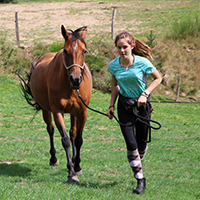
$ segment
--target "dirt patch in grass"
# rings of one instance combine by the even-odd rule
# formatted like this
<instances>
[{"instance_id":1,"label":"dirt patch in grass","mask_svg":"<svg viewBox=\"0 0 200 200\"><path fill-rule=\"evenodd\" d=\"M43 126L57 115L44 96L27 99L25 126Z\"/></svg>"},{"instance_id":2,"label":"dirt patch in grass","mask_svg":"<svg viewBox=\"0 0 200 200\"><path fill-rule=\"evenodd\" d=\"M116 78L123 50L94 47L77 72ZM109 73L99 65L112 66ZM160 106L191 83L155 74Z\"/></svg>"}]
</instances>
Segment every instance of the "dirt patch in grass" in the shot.
<instances>
[{"instance_id":1,"label":"dirt patch in grass","mask_svg":"<svg viewBox=\"0 0 200 200\"><path fill-rule=\"evenodd\" d=\"M17 164L15 163L20 164L25 162L23 161L17 161L8 160L4 161L0 161L0 164L9 164L7 165L13 164Z\"/></svg>"},{"instance_id":2,"label":"dirt patch in grass","mask_svg":"<svg viewBox=\"0 0 200 200\"><path fill-rule=\"evenodd\" d=\"M175 19L177 13L171 12L182 6L181 1L175 1L173 3L164 3L156 1L139 1L141 2L131 1L124 2L119 1L107 2L102 1L90 2L79 1L75 2L45 3L8 4L0 4L0 22L1 30L10 40L14 41L16 40L15 33L15 12L18 12L19 29L21 46L30 47L36 39L40 42L48 43L53 41L62 40L60 29L61 25L65 25L65 27L73 30L86 25L88 26L88 34L93 37L97 35L109 35L111 38L111 28L113 7L117 7L115 22L115 33L126 30L134 33L132 34L147 33L151 30L156 30L158 33L167 28L164 26L160 26L159 23L165 23L171 20L171 18ZM188 9L193 9L196 4L194 1L188 1L183 4Z\"/></svg>"},{"instance_id":3,"label":"dirt patch in grass","mask_svg":"<svg viewBox=\"0 0 200 200\"><path fill-rule=\"evenodd\" d=\"M33 41L37 39L45 43L52 41L58 40L62 38L60 31L61 25L65 25L65 27L73 30L82 26L88 25L91 33L91 29L95 29L97 26L99 31L99 26L108 26L110 30L111 15L102 15L102 12L108 12L104 8L112 9L112 3L106 3L100 4L97 2L64 2L62 3L37 3L17 5L0 5L0 11L1 15L0 20L0 24L7 32L9 38L13 41L15 34L15 12L18 12L18 16L20 37L21 43L23 43L23 46L30 46Z\"/></svg>"}]
</instances>

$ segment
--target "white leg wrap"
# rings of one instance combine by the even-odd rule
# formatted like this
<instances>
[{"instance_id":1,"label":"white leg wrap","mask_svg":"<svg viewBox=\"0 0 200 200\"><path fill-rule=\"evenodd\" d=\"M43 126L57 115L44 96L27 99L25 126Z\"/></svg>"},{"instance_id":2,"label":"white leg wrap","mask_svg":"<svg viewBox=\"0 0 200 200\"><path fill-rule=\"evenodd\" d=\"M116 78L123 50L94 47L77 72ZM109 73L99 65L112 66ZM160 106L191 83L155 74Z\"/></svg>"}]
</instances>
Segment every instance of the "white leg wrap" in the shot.
<instances>
[{"instance_id":1,"label":"white leg wrap","mask_svg":"<svg viewBox=\"0 0 200 200\"><path fill-rule=\"evenodd\" d=\"M143 177L143 171L142 164L138 150L139 149L137 149L133 151L129 151L128 149L127 154L128 160L133 172L134 172L134 175L136 179L142 179Z\"/></svg>"},{"instance_id":2,"label":"white leg wrap","mask_svg":"<svg viewBox=\"0 0 200 200\"><path fill-rule=\"evenodd\" d=\"M139 151L140 156L141 160L143 159L147 151L148 147L147 145L144 151Z\"/></svg>"}]
</instances>

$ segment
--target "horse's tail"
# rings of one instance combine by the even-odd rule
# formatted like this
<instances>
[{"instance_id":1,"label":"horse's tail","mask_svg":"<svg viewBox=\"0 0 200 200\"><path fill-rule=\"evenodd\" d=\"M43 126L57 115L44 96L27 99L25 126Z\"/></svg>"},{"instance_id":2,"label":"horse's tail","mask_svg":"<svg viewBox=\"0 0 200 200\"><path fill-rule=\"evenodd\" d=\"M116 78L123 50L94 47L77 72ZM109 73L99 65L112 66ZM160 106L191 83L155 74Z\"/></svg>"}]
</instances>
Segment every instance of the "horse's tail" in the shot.
<instances>
[{"instance_id":1,"label":"horse's tail","mask_svg":"<svg viewBox=\"0 0 200 200\"><path fill-rule=\"evenodd\" d=\"M26 100L28 104L32 106L34 109L34 110L38 111L42 109L40 105L36 102L32 94L30 87L30 80L32 72L33 71L35 67L33 63L31 63L31 69L29 73L26 73L27 78L27 82L24 77L24 76L22 77L18 74L17 74L20 80L20 82L22 94Z\"/></svg>"}]
</instances>

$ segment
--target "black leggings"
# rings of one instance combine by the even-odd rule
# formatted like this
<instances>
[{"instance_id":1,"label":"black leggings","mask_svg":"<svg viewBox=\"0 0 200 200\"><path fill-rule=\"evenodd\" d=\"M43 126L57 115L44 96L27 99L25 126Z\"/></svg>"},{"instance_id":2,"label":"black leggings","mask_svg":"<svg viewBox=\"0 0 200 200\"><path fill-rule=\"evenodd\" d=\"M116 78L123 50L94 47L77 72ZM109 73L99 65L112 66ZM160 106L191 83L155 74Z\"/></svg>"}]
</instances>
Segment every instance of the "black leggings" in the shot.
<instances>
[{"instance_id":1,"label":"black leggings","mask_svg":"<svg viewBox=\"0 0 200 200\"><path fill-rule=\"evenodd\" d=\"M126 142L127 150L132 151L137 149L142 152L146 150L147 145L148 129L147 125L144 124L139 121L136 121L136 118L134 114L133 113L132 109L130 109L126 110L126 109L122 104L119 98L117 108L119 120L124 124L128 124L131 123L134 125L128 127L120 125L122 133ZM146 112L146 105L140 106L142 107L137 108L138 112L138 114L144 117L145 117ZM136 135L135 133L136 131Z\"/></svg>"}]
</instances>

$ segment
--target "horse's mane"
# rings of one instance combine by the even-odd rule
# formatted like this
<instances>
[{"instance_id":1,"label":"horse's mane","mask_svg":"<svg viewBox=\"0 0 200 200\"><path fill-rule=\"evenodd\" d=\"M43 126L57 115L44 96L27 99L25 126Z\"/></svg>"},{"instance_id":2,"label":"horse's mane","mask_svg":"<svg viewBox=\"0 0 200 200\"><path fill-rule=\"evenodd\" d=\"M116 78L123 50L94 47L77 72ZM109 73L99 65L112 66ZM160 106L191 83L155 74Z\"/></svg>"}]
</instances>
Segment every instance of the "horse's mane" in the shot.
<instances>
[{"instance_id":1,"label":"horse's mane","mask_svg":"<svg viewBox=\"0 0 200 200\"><path fill-rule=\"evenodd\" d=\"M73 42L77 40L77 39L81 40L86 46L86 44L83 38L81 37L80 32L84 30L84 29L88 27L86 26L82 26L84 27L81 27L77 29L74 31L70 29L66 29L72 33L67 33L71 35L72 35L72 40L71 41Z\"/></svg>"}]
</instances>

